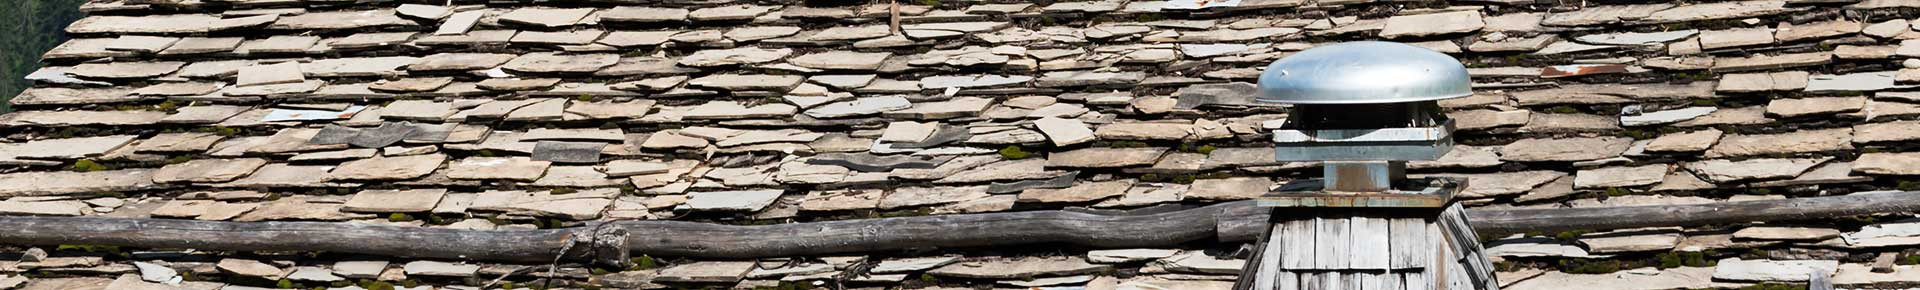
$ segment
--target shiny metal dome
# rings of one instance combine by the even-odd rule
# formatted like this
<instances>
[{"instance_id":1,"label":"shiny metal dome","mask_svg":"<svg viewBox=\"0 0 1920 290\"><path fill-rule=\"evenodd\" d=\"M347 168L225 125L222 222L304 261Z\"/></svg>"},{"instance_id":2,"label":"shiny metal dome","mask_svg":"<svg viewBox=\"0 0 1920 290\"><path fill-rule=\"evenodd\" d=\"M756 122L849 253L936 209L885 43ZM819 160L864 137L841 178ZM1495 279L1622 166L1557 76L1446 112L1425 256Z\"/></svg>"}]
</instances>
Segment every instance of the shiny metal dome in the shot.
<instances>
[{"instance_id":1,"label":"shiny metal dome","mask_svg":"<svg viewBox=\"0 0 1920 290\"><path fill-rule=\"evenodd\" d=\"M1457 59L1425 48L1393 42L1363 41L1321 46L1300 52L1271 63L1259 78L1257 101L1269 103L1310 104L1361 104L1427 101L1471 96L1469 73Z\"/></svg>"}]
</instances>

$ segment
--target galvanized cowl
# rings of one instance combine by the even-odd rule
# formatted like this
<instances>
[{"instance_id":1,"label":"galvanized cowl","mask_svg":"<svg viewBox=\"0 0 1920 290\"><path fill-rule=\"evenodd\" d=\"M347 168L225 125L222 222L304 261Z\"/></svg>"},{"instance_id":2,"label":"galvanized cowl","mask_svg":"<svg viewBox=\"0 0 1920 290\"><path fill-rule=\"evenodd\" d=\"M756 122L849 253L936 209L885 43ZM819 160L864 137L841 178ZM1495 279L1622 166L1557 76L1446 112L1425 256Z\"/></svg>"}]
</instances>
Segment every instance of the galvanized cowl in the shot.
<instances>
[{"instance_id":1,"label":"galvanized cowl","mask_svg":"<svg viewBox=\"0 0 1920 290\"><path fill-rule=\"evenodd\" d=\"M1464 66L1456 58L1424 48L1395 42L1363 41L1321 46L1300 52L1271 63L1259 78L1259 102L1297 104L1361 104L1427 101L1464 97L1472 94L1470 77Z\"/></svg>"}]
</instances>

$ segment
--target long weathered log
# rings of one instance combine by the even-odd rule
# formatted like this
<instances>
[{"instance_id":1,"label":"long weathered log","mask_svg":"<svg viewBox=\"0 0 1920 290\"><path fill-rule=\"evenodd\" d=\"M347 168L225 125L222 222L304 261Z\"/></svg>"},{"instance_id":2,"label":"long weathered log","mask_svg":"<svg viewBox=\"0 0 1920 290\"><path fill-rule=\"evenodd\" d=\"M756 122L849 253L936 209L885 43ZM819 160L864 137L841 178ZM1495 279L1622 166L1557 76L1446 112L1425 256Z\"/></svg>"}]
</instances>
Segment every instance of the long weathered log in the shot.
<instances>
[{"instance_id":1,"label":"long weathered log","mask_svg":"<svg viewBox=\"0 0 1920 290\"><path fill-rule=\"evenodd\" d=\"M720 258L768 257L951 247L974 247L1048 243L1069 244L1103 248L1168 246L1200 240L1247 241L1258 234L1266 214L1245 200L1183 210L1130 214L1102 214L1074 211L1039 211L925 216L746 226L676 221L622 221L612 224L628 230L627 245L632 252L656 255ZM81 244L239 251L321 251L419 258L535 262L549 261L566 246L588 242L568 238L596 227L548 230L460 230L382 226L356 223L302 222L220 222L181 220L67 217L0 217L0 244L35 245ZM1685 205L1566 209L1471 210L1469 214L1476 230L1485 235L1534 231L1587 230L1664 226L1687 226L1762 221L1821 218L1920 210L1920 192L1889 192L1839 196ZM573 253L582 259L594 256L583 252L589 245L575 245Z\"/></svg>"},{"instance_id":2,"label":"long weathered log","mask_svg":"<svg viewBox=\"0 0 1920 290\"><path fill-rule=\"evenodd\" d=\"M1483 235L1531 232L1547 232L1571 230L1597 230L1647 227L1713 225L1760 221L1816 219L1870 214L1920 211L1920 192L1875 192L1835 196L1680 205L1560 209L1473 210L1469 215L1475 229Z\"/></svg>"}]
</instances>

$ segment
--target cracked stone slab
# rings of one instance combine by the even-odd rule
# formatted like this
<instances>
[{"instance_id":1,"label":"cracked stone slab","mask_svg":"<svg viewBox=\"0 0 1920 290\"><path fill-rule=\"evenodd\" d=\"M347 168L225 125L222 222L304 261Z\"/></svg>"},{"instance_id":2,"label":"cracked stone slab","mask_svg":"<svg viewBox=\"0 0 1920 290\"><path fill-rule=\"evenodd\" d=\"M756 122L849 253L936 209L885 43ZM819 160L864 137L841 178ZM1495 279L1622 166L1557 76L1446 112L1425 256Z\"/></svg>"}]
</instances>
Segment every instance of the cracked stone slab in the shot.
<instances>
[{"instance_id":1,"label":"cracked stone slab","mask_svg":"<svg viewBox=\"0 0 1920 290\"><path fill-rule=\"evenodd\" d=\"M153 172L152 176L153 182L162 183L192 182L199 183L227 182L247 176L268 163L267 159L253 158L238 158L236 159L198 159L176 164L170 164Z\"/></svg>"},{"instance_id":2,"label":"cracked stone slab","mask_svg":"<svg viewBox=\"0 0 1920 290\"><path fill-rule=\"evenodd\" d=\"M553 141L538 141L534 148L532 159L538 161L547 161L559 163L599 163L602 150L609 144L602 142L575 142Z\"/></svg>"},{"instance_id":3,"label":"cracked stone slab","mask_svg":"<svg viewBox=\"0 0 1920 290\"><path fill-rule=\"evenodd\" d=\"M443 188L433 189L385 190L364 190L357 193L343 205L342 210L349 212L374 213L392 213L425 212L432 210L447 194L447 190Z\"/></svg>"},{"instance_id":4,"label":"cracked stone slab","mask_svg":"<svg viewBox=\"0 0 1920 290\"><path fill-rule=\"evenodd\" d=\"M390 157L380 157L351 161L343 163L326 174L326 180L393 180L418 178L430 174L446 161L447 156L440 154L427 154L410 156Z\"/></svg>"}]
</instances>

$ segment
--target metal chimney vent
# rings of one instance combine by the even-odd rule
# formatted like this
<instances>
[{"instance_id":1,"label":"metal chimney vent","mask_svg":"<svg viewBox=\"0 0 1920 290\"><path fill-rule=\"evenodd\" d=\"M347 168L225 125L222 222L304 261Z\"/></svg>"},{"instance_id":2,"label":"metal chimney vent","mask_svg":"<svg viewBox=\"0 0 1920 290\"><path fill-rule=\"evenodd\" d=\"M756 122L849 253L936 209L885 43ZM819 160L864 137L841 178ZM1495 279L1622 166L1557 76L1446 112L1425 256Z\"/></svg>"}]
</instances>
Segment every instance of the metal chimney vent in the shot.
<instances>
[{"instance_id":1,"label":"metal chimney vent","mask_svg":"<svg viewBox=\"0 0 1920 290\"><path fill-rule=\"evenodd\" d=\"M1460 205L1452 198L1466 186L1465 178L1429 177L1409 181L1404 172L1408 160L1434 160L1446 154L1452 147L1453 122L1439 109L1438 100L1472 95L1466 69L1454 58L1422 48L1390 42L1358 42L1316 47L1276 61L1260 76L1258 102L1292 104L1287 121L1273 132L1277 161L1323 161L1326 178L1297 180L1256 199L1256 205L1270 209L1267 229L1233 289L1242 290L1310 289L1326 285L1390 285L1395 289L1457 289L1498 290L1494 269Z\"/></svg>"},{"instance_id":2,"label":"metal chimney vent","mask_svg":"<svg viewBox=\"0 0 1920 290\"><path fill-rule=\"evenodd\" d=\"M1449 56L1423 48L1392 42L1353 42L1317 47L1284 58L1269 65L1260 78L1258 102L1294 104L1285 125L1273 132L1276 145L1276 161L1325 161L1325 190L1339 192L1384 192L1404 181L1405 160L1436 160L1451 150L1453 125L1437 104L1437 100L1471 96L1469 75L1459 61Z\"/></svg>"}]
</instances>

